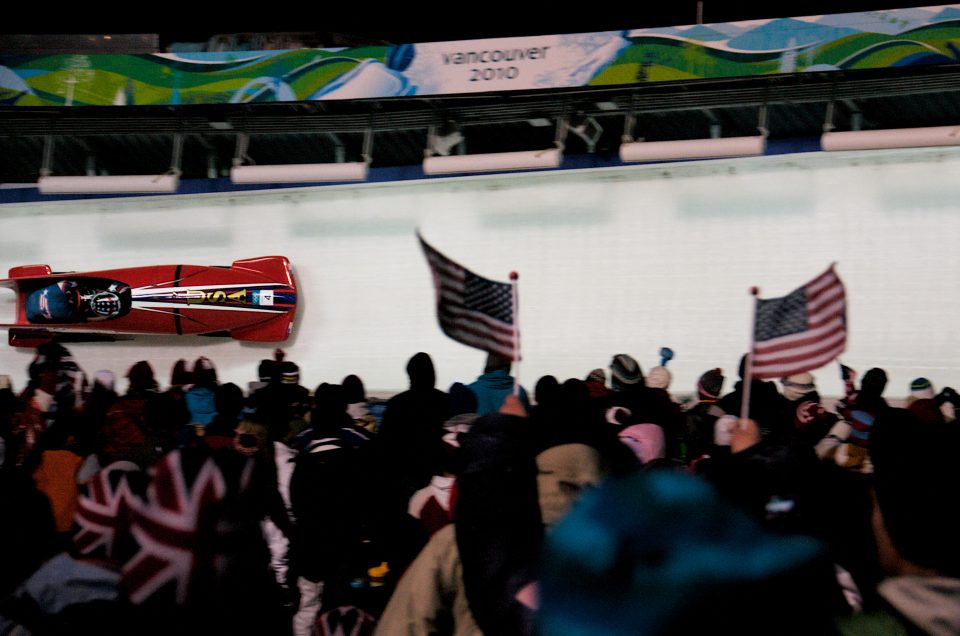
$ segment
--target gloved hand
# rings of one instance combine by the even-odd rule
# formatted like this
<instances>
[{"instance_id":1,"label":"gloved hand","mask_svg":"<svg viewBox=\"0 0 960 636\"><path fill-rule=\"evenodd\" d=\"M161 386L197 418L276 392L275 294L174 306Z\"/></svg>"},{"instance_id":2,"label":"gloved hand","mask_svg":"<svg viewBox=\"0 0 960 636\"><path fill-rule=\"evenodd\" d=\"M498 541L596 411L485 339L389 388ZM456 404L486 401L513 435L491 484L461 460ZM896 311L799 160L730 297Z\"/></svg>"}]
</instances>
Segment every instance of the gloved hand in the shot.
<instances>
[{"instance_id":1,"label":"gloved hand","mask_svg":"<svg viewBox=\"0 0 960 636\"><path fill-rule=\"evenodd\" d=\"M938 395L934 397L938 405L949 402L955 406L960 406L960 395L951 387L944 387Z\"/></svg>"}]
</instances>

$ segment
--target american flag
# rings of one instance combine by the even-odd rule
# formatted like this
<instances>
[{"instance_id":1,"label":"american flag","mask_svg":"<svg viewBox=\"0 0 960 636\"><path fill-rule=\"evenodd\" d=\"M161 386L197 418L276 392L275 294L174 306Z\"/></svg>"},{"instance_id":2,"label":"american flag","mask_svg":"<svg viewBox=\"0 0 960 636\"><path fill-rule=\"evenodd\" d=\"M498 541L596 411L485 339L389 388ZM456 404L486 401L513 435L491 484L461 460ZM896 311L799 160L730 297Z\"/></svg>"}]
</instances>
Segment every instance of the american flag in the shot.
<instances>
[{"instance_id":1,"label":"american flag","mask_svg":"<svg viewBox=\"0 0 960 636\"><path fill-rule=\"evenodd\" d=\"M519 360L519 336L515 318L513 288L511 284L488 280L477 275L454 262L430 246L418 235L433 276L437 299L437 310L439 323L445 334L458 342L493 353L512 360Z\"/></svg>"},{"instance_id":2,"label":"american flag","mask_svg":"<svg viewBox=\"0 0 960 636\"><path fill-rule=\"evenodd\" d=\"M783 298L757 300L753 353L751 364L752 375L757 378L778 378L815 369L827 364L844 351L846 342L846 311L845 290L832 265L822 274Z\"/></svg>"}]
</instances>

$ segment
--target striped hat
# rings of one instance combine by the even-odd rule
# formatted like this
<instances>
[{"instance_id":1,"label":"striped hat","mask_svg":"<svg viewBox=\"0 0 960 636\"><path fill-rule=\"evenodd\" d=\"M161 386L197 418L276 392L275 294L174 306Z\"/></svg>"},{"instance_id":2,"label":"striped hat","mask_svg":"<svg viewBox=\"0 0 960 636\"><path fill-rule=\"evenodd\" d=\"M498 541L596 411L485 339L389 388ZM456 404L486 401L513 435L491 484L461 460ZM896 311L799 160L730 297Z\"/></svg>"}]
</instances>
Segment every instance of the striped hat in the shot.
<instances>
[{"instance_id":1,"label":"striped hat","mask_svg":"<svg viewBox=\"0 0 960 636\"><path fill-rule=\"evenodd\" d=\"M910 386L911 396L916 399L934 399L934 391L933 386L929 379L922 377L913 380Z\"/></svg>"},{"instance_id":2,"label":"striped hat","mask_svg":"<svg viewBox=\"0 0 960 636\"><path fill-rule=\"evenodd\" d=\"M700 399L717 400L721 393L724 380L722 369L716 368L703 373L697 382L697 389Z\"/></svg>"},{"instance_id":3,"label":"striped hat","mask_svg":"<svg viewBox=\"0 0 960 636\"><path fill-rule=\"evenodd\" d=\"M634 358L627 354L617 354L613 359L610 367L612 380L622 385L632 385L642 383L644 379L640 366Z\"/></svg>"},{"instance_id":4,"label":"striped hat","mask_svg":"<svg viewBox=\"0 0 960 636\"><path fill-rule=\"evenodd\" d=\"M282 384L299 384L300 374L299 367L295 363L288 361L284 361L281 365L281 380Z\"/></svg>"}]
</instances>

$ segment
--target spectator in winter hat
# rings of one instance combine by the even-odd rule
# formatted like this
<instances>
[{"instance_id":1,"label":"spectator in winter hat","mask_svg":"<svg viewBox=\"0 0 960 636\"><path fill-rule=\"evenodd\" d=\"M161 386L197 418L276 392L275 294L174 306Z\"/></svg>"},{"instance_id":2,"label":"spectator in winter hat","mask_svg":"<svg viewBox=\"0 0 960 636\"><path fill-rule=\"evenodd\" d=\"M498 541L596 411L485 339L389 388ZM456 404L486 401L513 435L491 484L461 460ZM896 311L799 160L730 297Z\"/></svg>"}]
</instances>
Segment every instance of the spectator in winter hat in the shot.
<instances>
[{"instance_id":1,"label":"spectator in winter hat","mask_svg":"<svg viewBox=\"0 0 960 636\"><path fill-rule=\"evenodd\" d=\"M672 376L669 370L665 367L661 366L657 366L650 370L645 380L647 387L668 390L672 380Z\"/></svg>"},{"instance_id":2,"label":"spectator in winter hat","mask_svg":"<svg viewBox=\"0 0 960 636\"><path fill-rule=\"evenodd\" d=\"M935 392L932 384L930 380L924 377L920 377L912 381L910 387L910 398L917 399L933 399L935 396Z\"/></svg>"},{"instance_id":3,"label":"spectator in winter hat","mask_svg":"<svg viewBox=\"0 0 960 636\"><path fill-rule=\"evenodd\" d=\"M826 436L839 418L833 413L828 412L821 404L821 399L816 388L814 375L805 372L782 378L783 394L787 401L785 418L792 418L793 423L792 438L803 443L813 446Z\"/></svg>"},{"instance_id":4,"label":"spectator in winter hat","mask_svg":"<svg viewBox=\"0 0 960 636\"><path fill-rule=\"evenodd\" d=\"M637 423L655 423L665 428L673 427L674 410L682 417L677 406L672 401L664 390L647 388L642 370L635 359L628 354L618 354L613 357L610 367L612 391L608 399L605 420L616 425L627 425Z\"/></svg>"},{"instance_id":5,"label":"spectator in winter hat","mask_svg":"<svg viewBox=\"0 0 960 636\"><path fill-rule=\"evenodd\" d=\"M305 418L311 407L310 400L310 391L300 383L300 369L294 362L285 360L280 365L280 384L279 391L285 404L289 405L291 421L295 421L294 428L305 428Z\"/></svg>"},{"instance_id":6,"label":"spectator in winter hat","mask_svg":"<svg viewBox=\"0 0 960 636\"><path fill-rule=\"evenodd\" d=\"M613 357L610 366L611 390L610 398L607 402L606 420L614 425L638 421L634 419L635 402L641 401L645 385L641 367L633 357L628 354L618 354Z\"/></svg>"},{"instance_id":7,"label":"spectator in winter hat","mask_svg":"<svg viewBox=\"0 0 960 636\"><path fill-rule=\"evenodd\" d=\"M663 427L667 444L667 456L676 457L681 454L679 445L685 425L683 414L678 405L673 402L667 392L662 389L651 388L646 385L642 371L636 360L627 354L617 354L610 363L612 391L606 415L606 421L616 424L625 425L641 423L651 423Z\"/></svg>"},{"instance_id":8,"label":"spectator in winter hat","mask_svg":"<svg viewBox=\"0 0 960 636\"><path fill-rule=\"evenodd\" d=\"M294 385L299 384L300 372L298 365L291 361L285 361L280 364L281 379L281 383L284 384Z\"/></svg>"},{"instance_id":9,"label":"spectator in winter hat","mask_svg":"<svg viewBox=\"0 0 960 636\"><path fill-rule=\"evenodd\" d=\"M607 397L610 392L606 385L606 374L603 368L598 368L593 370L586 376L585 381L592 399L601 399Z\"/></svg>"},{"instance_id":10,"label":"spectator in winter hat","mask_svg":"<svg viewBox=\"0 0 960 636\"><path fill-rule=\"evenodd\" d=\"M685 442L686 450L686 460L690 462L716 455L717 451L714 442L714 432L716 421L725 413L716 405L723 388L724 377L721 369L716 368L704 372L699 378L696 386L697 400L686 412Z\"/></svg>"},{"instance_id":11,"label":"spectator in winter hat","mask_svg":"<svg viewBox=\"0 0 960 636\"><path fill-rule=\"evenodd\" d=\"M700 401L714 402L720 398L725 377L721 369L717 368L707 371L702 374L697 383L697 393Z\"/></svg>"},{"instance_id":12,"label":"spectator in winter hat","mask_svg":"<svg viewBox=\"0 0 960 636\"><path fill-rule=\"evenodd\" d=\"M611 377L611 383L614 391L622 391L625 387L644 382L642 370L638 362L631 356L627 354L618 354L613 357L610 365Z\"/></svg>"},{"instance_id":13,"label":"spectator in winter hat","mask_svg":"<svg viewBox=\"0 0 960 636\"><path fill-rule=\"evenodd\" d=\"M796 374L781 379L783 390L783 394L789 401L794 402L805 399L808 394L816 391L815 379L813 375L807 372Z\"/></svg>"},{"instance_id":14,"label":"spectator in winter hat","mask_svg":"<svg viewBox=\"0 0 960 636\"><path fill-rule=\"evenodd\" d=\"M912 381L910 387L910 394L906 400L906 407L922 420L932 424L942 423L946 420L934 393L933 384L926 378L921 377Z\"/></svg>"}]
</instances>

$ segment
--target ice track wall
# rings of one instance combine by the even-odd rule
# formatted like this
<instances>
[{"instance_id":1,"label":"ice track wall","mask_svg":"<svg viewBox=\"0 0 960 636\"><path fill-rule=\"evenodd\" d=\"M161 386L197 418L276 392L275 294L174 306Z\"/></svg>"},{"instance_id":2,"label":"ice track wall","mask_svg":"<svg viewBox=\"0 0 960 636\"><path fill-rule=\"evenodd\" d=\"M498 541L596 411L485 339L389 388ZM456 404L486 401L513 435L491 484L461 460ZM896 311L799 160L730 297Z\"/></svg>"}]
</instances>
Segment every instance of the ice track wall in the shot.
<instances>
[{"instance_id":1,"label":"ice track wall","mask_svg":"<svg viewBox=\"0 0 960 636\"><path fill-rule=\"evenodd\" d=\"M295 334L284 346L309 388L358 373L370 391L392 392L406 387L405 361L422 350L433 355L441 389L481 373L485 355L445 338L437 326L430 275L415 237L416 227L438 248L482 276L505 280L512 269L519 272L523 360L519 373L528 389L544 374L581 378L620 351L634 355L645 369L655 365L660 346L674 348L672 391L689 394L702 371L718 366L726 370L728 390L750 332L750 286L758 284L764 297L786 294L836 261L848 292L850 343L842 361L862 372L879 365L889 372L888 397L904 397L914 376L928 376L936 386L960 386L960 331L954 325L960 306L960 151L939 149L872 153L808 154L693 163L230 194L0 205L0 268L46 262L55 270L84 270L163 263L228 264L238 258L280 253L291 258L302 294ZM68 344L87 374L109 368L120 377L136 360L149 359L164 385L175 360L206 355L216 363L222 380L244 385L255 377L258 360L272 355L273 346L195 337L140 338L129 342ZM32 352L0 346L0 373L10 374L20 390ZM841 391L835 364L815 372L823 395ZM0 289L0 311L13 315L13 294Z\"/></svg>"}]
</instances>

